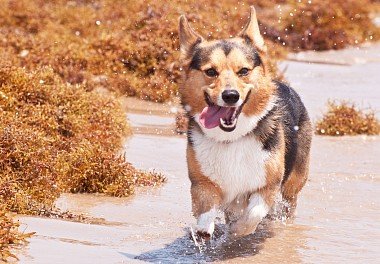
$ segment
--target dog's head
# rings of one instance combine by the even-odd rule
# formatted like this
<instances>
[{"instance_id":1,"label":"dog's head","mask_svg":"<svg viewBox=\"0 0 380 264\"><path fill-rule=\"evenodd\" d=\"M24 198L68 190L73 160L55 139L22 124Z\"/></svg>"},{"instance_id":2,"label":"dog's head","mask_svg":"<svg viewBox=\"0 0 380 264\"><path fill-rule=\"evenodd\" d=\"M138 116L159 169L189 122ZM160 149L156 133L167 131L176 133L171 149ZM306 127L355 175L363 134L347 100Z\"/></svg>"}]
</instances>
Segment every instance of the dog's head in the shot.
<instances>
[{"instance_id":1,"label":"dog's head","mask_svg":"<svg viewBox=\"0 0 380 264\"><path fill-rule=\"evenodd\" d=\"M273 85L271 85L271 76L266 72L265 61L266 48L263 38L260 33L255 9L251 7L249 20L241 33L234 38L211 41L207 41L191 28L185 16L180 16L179 35L183 76L180 89L182 103L190 116L195 117L205 130L219 127L224 132L234 131L241 115L250 116L259 116L266 108L273 92Z\"/></svg>"}]
</instances>

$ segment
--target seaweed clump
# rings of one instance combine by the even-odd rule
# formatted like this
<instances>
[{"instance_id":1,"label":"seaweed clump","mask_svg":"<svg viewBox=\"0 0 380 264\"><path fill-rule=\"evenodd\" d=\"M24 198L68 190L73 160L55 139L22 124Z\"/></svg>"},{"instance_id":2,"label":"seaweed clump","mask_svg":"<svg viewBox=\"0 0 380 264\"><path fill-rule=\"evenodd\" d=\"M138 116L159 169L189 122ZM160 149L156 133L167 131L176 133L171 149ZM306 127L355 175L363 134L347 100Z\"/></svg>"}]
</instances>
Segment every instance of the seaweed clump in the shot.
<instances>
[{"instance_id":1,"label":"seaweed clump","mask_svg":"<svg viewBox=\"0 0 380 264\"><path fill-rule=\"evenodd\" d=\"M11 248L25 244L27 241L25 240L34 234L32 233L22 233L18 231L19 223L14 220L6 211L4 206L0 206L0 261L5 262L10 258L19 259L11 252Z\"/></svg>"},{"instance_id":2,"label":"seaweed clump","mask_svg":"<svg viewBox=\"0 0 380 264\"><path fill-rule=\"evenodd\" d=\"M318 50L341 49L345 47L375 40L379 38L380 29L376 26L372 20L371 14L374 6L369 0L320 0L304 1L292 0L285 6L283 11L281 39L294 51L307 50Z\"/></svg>"},{"instance_id":3,"label":"seaweed clump","mask_svg":"<svg viewBox=\"0 0 380 264\"><path fill-rule=\"evenodd\" d=\"M114 153L121 150L124 138L131 133L128 125L125 112L115 97L111 95L107 96L94 91L89 92L84 85L73 85L65 83L49 66L33 71L3 64L0 68L0 202L2 206L0 211L1 257L13 256L9 253L9 244L16 244L27 237L16 232L17 225L6 212L48 216L57 214L57 210L54 206L54 201L63 192L103 193L114 196L127 196L134 193L135 186L153 186L165 181L161 174L137 170L121 156Z\"/></svg>"},{"instance_id":4,"label":"seaweed clump","mask_svg":"<svg viewBox=\"0 0 380 264\"><path fill-rule=\"evenodd\" d=\"M114 97L86 91L85 86L65 84L50 68L45 68L31 72L16 67L1 67L0 72L0 115L2 121L0 125L0 199L2 204L6 204L8 210L20 213L38 214L43 210L49 209L55 199L63 191L91 193L95 192L104 193L115 196L125 196L133 194L135 184L152 185L162 181L161 175L154 173L147 173L137 170L123 158L114 154L122 148L123 139L130 134L130 129L126 122L126 116L119 103Z\"/></svg>"},{"instance_id":5,"label":"seaweed clump","mask_svg":"<svg viewBox=\"0 0 380 264\"><path fill-rule=\"evenodd\" d=\"M188 128L188 123L189 121L187 116L184 111L181 111L177 113L175 119L175 128L177 133L179 134L183 134L187 132Z\"/></svg>"},{"instance_id":6,"label":"seaweed clump","mask_svg":"<svg viewBox=\"0 0 380 264\"><path fill-rule=\"evenodd\" d=\"M370 109L366 111L359 109L352 103L344 101L340 103L329 101L328 104L328 108L322 119L316 123L316 134L321 135L337 136L352 135L359 135L363 134L370 135L380 135L380 122L376 117L374 111Z\"/></svg>"},{"instance_id":7,"label":"seaweed clump","mask_svg":"<svg viewBox=\"0 0 380 264\"><path fill-rule=\"evenodd\" d=\"M178 64L178 16L185 13L195 29L209 39L235 36L244 24L248 15L248 5L254 4L257 8L261 31L269 47L270 67L273 73L277 73L277 61L285 56L287 50L312 49L318 50L343 48L347 46L377 39L378 31L372 22L370 12L375 4L365 0L325 0L302 1L296 0L264 0L236 2L226 0L192 1L125 1L103 0L86 1L80 0L69 1L59 0L52 1L32 0L0 0L0 32L3 37L0 42L0 47L4 52L5 59L12 61L13 65L33 70L45 66L50 66L64 82L72 84L85 84L89 91L100 87L145 100L164 102L178 95L178 84L181 70Z\"/></svg>"},{"instance_id":8,"label":"seaweed clump","mask_svg":"<svg viewBox=\"0 0 380 264\"><path fill-rule=\"evenodd\" d=\"M224 0L220 1L212 0L206 3L202 1L193 3L181 1L162 2L158 1L115 1L111 0L77 1L6 0L0 2L0 31L3 37L0 43L0 47L4 52L3 56L14 65L33 70L49 65L63 81L72 84L85 84L88 91L100 87L145 100L164 102L176 96L178 92L178 83L181 69L178 64L178 16L185 13L197 29L208 38L229 37L238 34L248 15L247 5ZM272 67L275 71L277 58L284 52L273 45L269 45L273 60ZM260 1L260 7L269 9L276 1Z\"/></svg>"}]
</instances>

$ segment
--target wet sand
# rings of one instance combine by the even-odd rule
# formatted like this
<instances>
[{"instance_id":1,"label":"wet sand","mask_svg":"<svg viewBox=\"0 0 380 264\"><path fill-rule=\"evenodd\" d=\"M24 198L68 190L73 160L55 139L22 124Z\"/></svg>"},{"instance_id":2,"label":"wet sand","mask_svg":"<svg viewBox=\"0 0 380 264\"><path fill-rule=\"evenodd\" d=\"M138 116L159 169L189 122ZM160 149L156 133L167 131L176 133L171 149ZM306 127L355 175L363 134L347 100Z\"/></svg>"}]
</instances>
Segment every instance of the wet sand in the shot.
<instances>
[{"instance_id":1,"label":"wet sand","mask_svg":"<svg viewBox=\"0 0 380 264\"><path fill-rule=\"evenodd\" d=\"M376 263L380 257L380 204L378 198L380 191L380 137L368 137L364 136L336 138L316 136L313 141L310 177L300 196L296 219L291 223L265 221L256 233L239 241L229 241L224 235L200 251L188 237L188 227L196 223L191 214L190 196L185 157L186 139L182 137L149 135L135 130L135 134L125 145L128 160L138 167L145 169L155 169L164 173L169 180L162 187L150 189L139 189L137 194L128 198L115 198L98 195L82 195L64 194L56 203L61 208L105 220L98 224L88 224L33 217L20 217L22 230L37 232L28 246L19 253L20 263L140 263L144 262L179 263L199 263L212 261L223 263ZM287 77L305 100L313 119L317 118L327 98L351 98L379 109L379 75L364 75L358 64L343 66L288 61ZM143 112L144 107L129 100L129 119L134 127L149 128L170 128L174 119L172 105L167 106L163 112L158 105L151 106L152 113ZM369 62L364 65L369 73L379 68L380 62ZM362 83L363 93L356 93L356 83ZM350 77L352 81L345 81L342 76Z\"/></svg>"}]
</instances>

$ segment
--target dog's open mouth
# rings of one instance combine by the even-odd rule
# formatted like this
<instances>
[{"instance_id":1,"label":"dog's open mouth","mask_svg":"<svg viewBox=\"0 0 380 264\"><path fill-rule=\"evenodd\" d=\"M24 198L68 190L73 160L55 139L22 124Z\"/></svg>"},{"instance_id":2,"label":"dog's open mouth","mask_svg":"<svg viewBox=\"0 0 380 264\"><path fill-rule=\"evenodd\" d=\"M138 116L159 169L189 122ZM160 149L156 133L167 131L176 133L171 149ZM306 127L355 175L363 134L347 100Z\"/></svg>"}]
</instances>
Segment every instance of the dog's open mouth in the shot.
<instances>
[{"instance_id":1,"label":"dog's open mouth","mask_svg":"<svg viewBox=\"0 0 380 264\"><path fill-rule=\"evenodd\" d=\"M214 128L218 126L223 130L227 132L233 131L236 127L238 120L238 118L245 103L244 103L237 107L231 107L219 106L212 103L208 96L206 96L206 101L208 106L204 108L200 115L199 121L205 128L210 129Z\"/></svg>"}]
</instances>

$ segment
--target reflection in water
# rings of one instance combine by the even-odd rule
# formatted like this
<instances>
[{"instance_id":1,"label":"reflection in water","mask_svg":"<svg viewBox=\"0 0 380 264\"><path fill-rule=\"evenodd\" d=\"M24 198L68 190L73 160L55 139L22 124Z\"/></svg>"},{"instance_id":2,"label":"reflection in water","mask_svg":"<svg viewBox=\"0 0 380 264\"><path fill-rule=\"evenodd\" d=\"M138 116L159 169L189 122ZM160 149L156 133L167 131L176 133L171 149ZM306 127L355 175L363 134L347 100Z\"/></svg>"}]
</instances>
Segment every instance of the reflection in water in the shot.
<instances>
[{"instance_id":1,"label":"reflection in water","mask_svg":"<svg viewBox=\"0 0 380 264\"><path fill-rule=\"evenodd\" d=\"M218 225L216 231L217 235L213 240L205 244L199 249L191 239L188 230L186 235L177 239L163 248L146 252L134 258L153 263L198 263L203 262L226 261L243 257L247 260L254 261L257 254L266 255L262 251L266 245L266 241L271 238L275 239L278 233L280 233L279 241L275 243L282 243L271 249L279 252L279 257L288 260L290 256L293 263L301 262L296 249L303 246L304 239L298 239L290 238L290 241L282 239L283 229L286 229L283 224L266 219L259 225L257 230L254 234L235 240L227 236L225 225ZM297 230L298 236L302 234L302 230ZM275 257L273 262L278 262ZM293 244L298 242L298 246ZM128 256L128 254L123 255Z\"/></svg>"},{"instance_id":2,"label":"reflection in water","mask_svg":"<svg viewBox=\"0 0 380 264\"><path fill-rule=\"evenodd\" d=\"M223 260L232 259L237 257L252 256L257 254L262 249L264 241L268 238L274 235L271 223L268 221L267 223L261 224L255 234L251 235L235 240L228 237L224 226L217 226L217 237L198 248L190 237L188 229L186 235L177 239L163 248L161 249L150 251L137 256L136 259L157 263L158 262L209 262L219 260Z\"/></svg>"}]
</instances>

